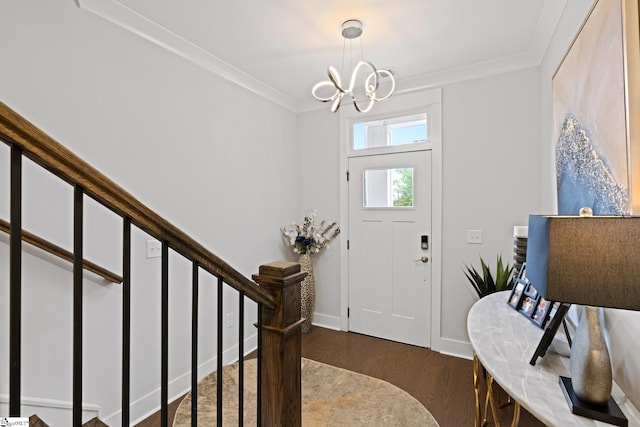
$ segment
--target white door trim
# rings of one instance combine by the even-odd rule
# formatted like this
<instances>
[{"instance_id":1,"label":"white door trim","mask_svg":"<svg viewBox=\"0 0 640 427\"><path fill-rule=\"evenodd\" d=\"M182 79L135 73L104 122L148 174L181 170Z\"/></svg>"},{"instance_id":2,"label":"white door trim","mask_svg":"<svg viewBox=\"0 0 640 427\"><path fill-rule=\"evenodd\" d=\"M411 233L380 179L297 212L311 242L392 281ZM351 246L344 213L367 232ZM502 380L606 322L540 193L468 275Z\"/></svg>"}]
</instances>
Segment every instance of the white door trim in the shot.
<instances>
[{"instance_id":1,"label":"white door trim","mask_svg":"<svg viewBox=\"0 0 640 427\"><path fill-rule=\"evenodd\" d=\"M432 249L431 260L432 264L431 335L431 348L439 352L442 348L441 328L442 244L442 202L443 198L442 187L442 88L431 89L393 96L389 99L374 106L373 114L378 115L399 115L412 113L418 111L427 111L430 129L430 144L432 152L432 238L431 245ZM348 166L348 155L353 123L363 117L346 106L340 109L340 170L343 175L340 180L340 222L343 232L343 236L349 236L349 211L348 188L346 177ZM340 247L340 329L348 331L348 263L347 243L345 238ZM373 115L368 113L367 118Z\"/></svg>"}]
</instances>

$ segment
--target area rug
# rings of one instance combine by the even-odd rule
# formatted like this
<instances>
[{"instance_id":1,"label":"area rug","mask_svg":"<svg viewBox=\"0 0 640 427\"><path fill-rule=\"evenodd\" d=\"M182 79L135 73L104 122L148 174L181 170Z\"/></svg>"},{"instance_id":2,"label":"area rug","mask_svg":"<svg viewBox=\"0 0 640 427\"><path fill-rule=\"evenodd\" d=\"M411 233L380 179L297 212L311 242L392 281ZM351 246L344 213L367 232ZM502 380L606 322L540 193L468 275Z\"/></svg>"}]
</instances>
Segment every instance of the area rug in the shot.
<instances>
[{"instance_id":1,"label":"area rug","mask_svg":"<svg viewBox=\"0 0 640 427\"><path fill-rule=\"evenodd\" d=\"M412 396L390 383L371 377L303 358L302 363L302 426L307 427L343 426L436 427L439 425L429 412ZM227 366L223 370L223 425L228 426L238 426L238 363ZM198 385L198 425L213 426L216 420L216 373L214 372L203 379ZM256 388L257 366L255 358L244 363L245 382L244 401L244 426L256 426ZM190 392L179 405L173 423L173 427L187 427L191 425L190 413L191 403Z\"/></svg>"}]
</instances>

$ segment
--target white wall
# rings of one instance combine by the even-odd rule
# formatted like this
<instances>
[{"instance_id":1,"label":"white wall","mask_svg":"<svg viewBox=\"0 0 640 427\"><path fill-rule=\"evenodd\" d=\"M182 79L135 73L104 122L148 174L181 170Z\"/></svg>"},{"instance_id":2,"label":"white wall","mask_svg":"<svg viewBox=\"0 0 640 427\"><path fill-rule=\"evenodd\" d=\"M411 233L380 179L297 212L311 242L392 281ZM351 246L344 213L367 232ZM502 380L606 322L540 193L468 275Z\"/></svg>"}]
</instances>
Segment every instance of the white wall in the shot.
<instances>
[{"instance_id":1,"label":"white wall","mask_svg":"<svg viewBox=\"0 0 640 427\"><path fill-rule=\"evenodd\" d=\"M298 213L298 185L296 115L234 85L122 29L78 8L73 1L3 3L0 14L0 100L13 108L249 277L261 264L289 256L280 239L279 227ZM55 409L71 401L71 266L36 252L24 255L24 307L23 392L26 398L54 407L39 410L52 425L69 425L67 411ZM110 425L119 426L119 407L121 286L104 283L88 273L84 289L85 347L84 401ZM159 259L144 259L146 235L141 232L134 232L133 341L132 420L158 408L160 370ZM25 167L25 227L66 248L71 248L70 188L43 178L36 169ZM185 390L189 381L190 266L173 254L171 265L171 316L170 361L171 397ZM120 272L120 221L87 202L86 257ZM0 402L8 393L8 260L6 240L0 240L0 361ZM202 308L200 362L204 364L201 375L215 363L214 322L212 311ZM0 143L0 216L8 219L8 149ZM201 302L211 304L216 298L212 279L202 279ZM237 312L235 293L225 296L226 312ZM247 335L254 334L255 313L248 306ZM234 357L230 339L226 340L229 358ZM35 182L44 182L46 190L35 189ZM236 335L237 326L224 331ZM0 404L0 413L7 413L6 405Z\"/></svg>"},{"instance_id":2,"label":"white wall","mask_svg":"<svg viewBox=\"0 0 640 427\"><path fill-rule=\"evenodd\" d=\"M340 179L346 179L345 171L340 171L340 137L339 114L332 114L327 107L319 110L298 115L298 144L299 150L298 173L298 216L291 220L300 223L307 209L318 209L318 220L327 219L336 220L340 226ZM343 233L330 243L330 248L312 257L316 287L316 305L313 323L336 329L340 329L340 245L345 244L346 238Z\"/></svg>"},{"instance_id":3,"label":"white wall","mask_svg":"<svg viewBox=\"0 0 640 427\"><path fill-rule=\"evenodd\" d=\"M538 69L531 68L476 80L471 80L443 87L443 220L442 339L467 344L466 319L468 311L477 298L462 271L464 263L479 267L479 256L495 265L495 257L500 253L504 261L513 262L513 226L527 224L528 214L539 205L537 175L540 159L538 147L539 135L539 102ZM466 244L467 229L482 229L482 245ZM470 348L465 346L469 356Z\"/></svg>"},{"instance_id":4,"label":"white wall","mask_svg":"<svg viewBox=\"0 0 640 427\"><path fill-rule=\"evenodd\" d=\"M543 95L541 105L541 124L542 134L541 147L543 160L540 174L541 186L541 213L557 213L557 208L555 172L555 141L553 135L553 116L551 79L595 1L591 0L587 1L569 0L549 46L541 67L541 91ZM640 409L640 360L637 356L640 352L640 343L637 338L640 334L640 313L621 310L605 310L606 327L609 333L611 354L615 380L636 407Z\"/></svg>"}]
</instances>

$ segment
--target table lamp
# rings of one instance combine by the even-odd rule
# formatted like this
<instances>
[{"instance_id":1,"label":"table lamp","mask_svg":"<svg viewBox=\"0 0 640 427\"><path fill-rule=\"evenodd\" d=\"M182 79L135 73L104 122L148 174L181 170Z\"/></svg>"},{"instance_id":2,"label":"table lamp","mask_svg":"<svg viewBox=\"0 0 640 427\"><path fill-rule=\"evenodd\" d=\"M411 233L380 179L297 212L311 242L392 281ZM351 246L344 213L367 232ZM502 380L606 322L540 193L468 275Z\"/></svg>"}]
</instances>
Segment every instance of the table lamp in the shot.
<instances>
[{"instance_id":1,"label":"table lamp","mask_svg":"<svg viewBox=\"0 0 640 427\"><path fill-rule=\"evenodd\" d=\"M527 275L533 285L546 300L583 305L584 310L573 339L570 362L571 378L560 377L560 383L572 413L626 427L628 421L611 396L612 382L612 372L609 354L603 332L604 326L600 307L640 310L640 217L600 216L591 216L588 209L579 216L530 216L527 249Z\"/></svg>"}]
</instances>

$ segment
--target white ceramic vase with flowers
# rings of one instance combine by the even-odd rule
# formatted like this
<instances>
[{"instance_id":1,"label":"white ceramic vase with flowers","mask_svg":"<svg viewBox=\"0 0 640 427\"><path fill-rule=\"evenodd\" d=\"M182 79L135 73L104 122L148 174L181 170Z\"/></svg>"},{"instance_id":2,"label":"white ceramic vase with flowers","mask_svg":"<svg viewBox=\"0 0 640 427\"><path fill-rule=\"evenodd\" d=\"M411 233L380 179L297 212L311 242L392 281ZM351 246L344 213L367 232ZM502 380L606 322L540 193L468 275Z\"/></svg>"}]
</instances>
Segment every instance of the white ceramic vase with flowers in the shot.
<instances>
[{"instance_id":1,"label":"white ceramic vase with flowers","mask_svg":"<svg viewBox=\"0 0 640 427\"><path fill-rule=\"evenodd\" d=\"M328 248L330 242L340 233L340 229L335 221L322 220L318 226L315 222L317 210L309 210L304 218L303 224L299 225L295 223L288 224L281 228L283 237L288 244L293 248L293 252L299 255L299 262L301 266L301 270L309 273L303 281L301 285L301 315L305 320L302 325L302 332L306 333L310 331L312 322L315 303L315 281L313 273L313 268L311 260L311 256L320 253L322 249Z\"/></svg>"}]
</instances>

